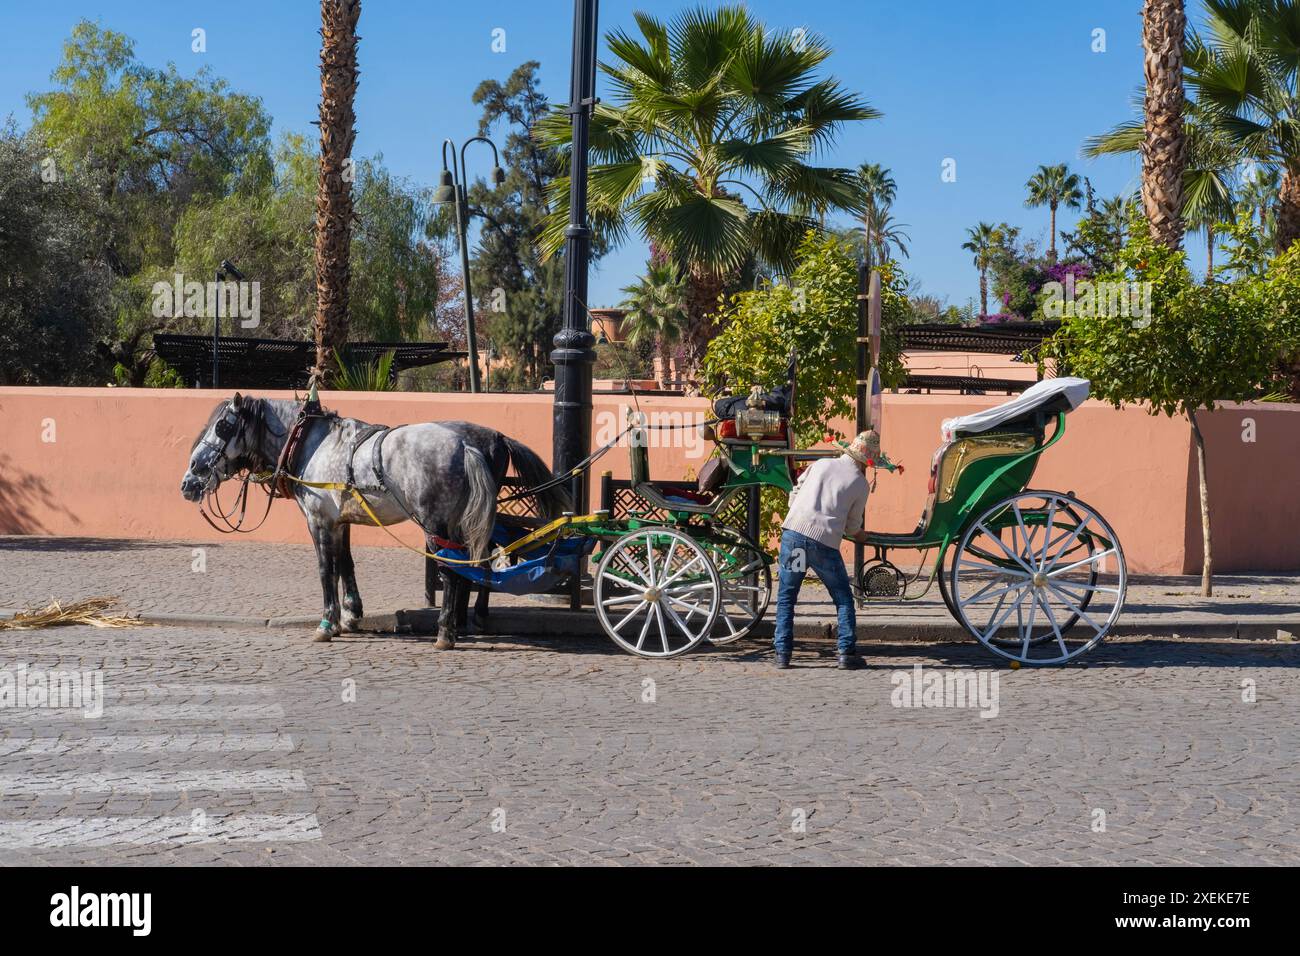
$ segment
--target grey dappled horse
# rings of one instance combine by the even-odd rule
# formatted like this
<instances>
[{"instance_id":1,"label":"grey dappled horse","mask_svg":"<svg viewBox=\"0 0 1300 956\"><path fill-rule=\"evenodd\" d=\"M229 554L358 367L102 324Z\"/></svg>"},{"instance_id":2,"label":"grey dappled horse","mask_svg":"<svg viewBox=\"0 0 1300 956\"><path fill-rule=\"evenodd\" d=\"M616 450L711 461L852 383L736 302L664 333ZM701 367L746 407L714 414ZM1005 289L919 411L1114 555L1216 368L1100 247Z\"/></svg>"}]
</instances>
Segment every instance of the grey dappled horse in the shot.
<instances>
[{"instance_id":1,"label":"grey dappled horse","mask_svg":"<svg viewBox=\"0 0 1300 956\"><path fill-rule=\"evenodd\" d=\"M511 464L527 488L552 478L545 464L526 446L490 428L459 421L417 424L388 429L323 411L307 418L287 471L304 482L351 482L362 492L376 517L386 526L413 519L427 531L462 541L475 558L486 556L495 520L498 489ZM224 481L245 472L269 472L276 468L303 405L299 402L236 396L217 405L194 444L180 490L186 499L198 503ZM343 631L357 631L363 613L350 546L350 524L374 524L349 492L313 488L292 482L291 491L306 519L316 548L325 606L315 640L328 641ZM465 612L469 583L444 569L444 601L437 647L453 648ZM542 518L555 518L569 508L568 493L560 486L538 494ZM486 613L485 600L476 613Z\"/></svg>"}]
</instances>

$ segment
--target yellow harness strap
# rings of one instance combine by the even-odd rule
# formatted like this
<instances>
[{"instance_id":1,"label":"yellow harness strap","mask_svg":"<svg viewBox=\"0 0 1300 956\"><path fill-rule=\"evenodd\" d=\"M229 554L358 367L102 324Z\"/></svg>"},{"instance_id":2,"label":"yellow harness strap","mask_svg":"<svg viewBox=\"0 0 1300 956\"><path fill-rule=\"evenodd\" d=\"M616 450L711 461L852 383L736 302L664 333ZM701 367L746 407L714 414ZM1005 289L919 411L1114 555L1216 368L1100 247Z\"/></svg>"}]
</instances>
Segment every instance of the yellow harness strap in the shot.
<instances>
[{"instance_id":1,"label":"yellow harness strap","mask_svg":"<svg viewBox=\"0 0 1300 956\"><path fill-rule=\"evenodd\" d=\"M357 488L342 482L317 482L307 481L288 474L281 475L296 484L314 489L350 493L373 523L406 549L443 563L457 565L482 565L527 548L530 544L553 541L563 529L569 525L600 520L603 516L591 514L580 516L567 516L557 519L495 551L487 557L480 559L457 559L445 557L406 544L378 519L365 497Z\"/></svg>"}]
</instances>

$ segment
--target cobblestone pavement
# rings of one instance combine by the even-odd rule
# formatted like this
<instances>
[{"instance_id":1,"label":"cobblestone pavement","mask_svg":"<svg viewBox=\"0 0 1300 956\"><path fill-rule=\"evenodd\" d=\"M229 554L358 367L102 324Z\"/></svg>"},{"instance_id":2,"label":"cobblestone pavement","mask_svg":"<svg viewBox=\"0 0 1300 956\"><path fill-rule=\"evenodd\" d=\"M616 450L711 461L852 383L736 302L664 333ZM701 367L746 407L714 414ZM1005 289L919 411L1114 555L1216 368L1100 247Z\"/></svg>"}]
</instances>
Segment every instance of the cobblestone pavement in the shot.
<instances>
[{"instance_id":1,"label":"cobblestone pavement","mask_svg":"<svg viewBox=\"0 0 1300 956\"><path fill-rule=\"evenodd\" d=\"M0 609L21 609L56 598L65 601L94 596L116 595L130 612L240 617L245 622L296 619L314 622L322 608L315 559L311 546L240 541L233 544L32 537L0 537ZM1236 626L1253 625L1253 637L1272 637L1280 627L1300 636L1300 575L1217 576L1215 597L1206 600L1199 595L1199 578L1180 576L1131 578L1122 623L1130 633L1170 633L1199 627L1200 636L1231 637ZM358 581L368 615L423 606L423 559L403 549L391 547L354 548ZM873 625L908 624L930 631L937 625L956 626L934 587L920 602L873 604L859 615L863 638L872 639ZM834 619L834 607L820 585L811 582L800 596L800 620L828 623ZM540 599L494 595L493 605L526 604Z\"/></svg>"},{"instance_id":2,"label":"cobblestone pavement","mask_svg":"<svg viewBox=\"0 0 1300 956\"><path fill-rule=\"evenodd\" d=\"M1276 643L1114 640L1091 654L1086 667L994 672L980 649L962 645L884 646L870 649L871 670L843 673L805 646L791 671L775 672L757 641L659 663L638 660L586 639L466 641L457 651L439 653L426 641L366 633L321 646L286 628L156 627L111 631L80 627L0 633L0 667L103 669L105 706L100 719L36 708L0 707L0 864L207 863L246 864L513 863L1300 864L1300 781L1295 714L1300 646ZM985 719L977 707L894 707L895 676L915 666L998 679L997 715Z\"/></svg>"}]
</instances>

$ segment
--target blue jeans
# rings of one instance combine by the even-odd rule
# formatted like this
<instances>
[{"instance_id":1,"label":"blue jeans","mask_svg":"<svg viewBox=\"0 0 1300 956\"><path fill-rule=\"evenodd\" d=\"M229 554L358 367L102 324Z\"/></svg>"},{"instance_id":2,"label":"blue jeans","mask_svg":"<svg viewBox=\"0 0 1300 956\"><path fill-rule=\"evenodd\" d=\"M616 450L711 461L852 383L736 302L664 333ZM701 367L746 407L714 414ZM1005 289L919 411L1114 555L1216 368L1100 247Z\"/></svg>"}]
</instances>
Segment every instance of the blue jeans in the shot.
<instances>
[{"instance_id":1,"label":"blue jeans","mask_svg":"<svg viewBox=\"0 0 1300 956\"><path fill-rule=\"evenodd\" d=\"M774 645L778 655L789 656L793 647L794 607L807 571L812 569L827 589L837 608L838 624L838 654L856 654L856 618L855 603L847 570L839 551L792 530L783 530L779 558L779 573Z\"/></svg>"}]
</instances>

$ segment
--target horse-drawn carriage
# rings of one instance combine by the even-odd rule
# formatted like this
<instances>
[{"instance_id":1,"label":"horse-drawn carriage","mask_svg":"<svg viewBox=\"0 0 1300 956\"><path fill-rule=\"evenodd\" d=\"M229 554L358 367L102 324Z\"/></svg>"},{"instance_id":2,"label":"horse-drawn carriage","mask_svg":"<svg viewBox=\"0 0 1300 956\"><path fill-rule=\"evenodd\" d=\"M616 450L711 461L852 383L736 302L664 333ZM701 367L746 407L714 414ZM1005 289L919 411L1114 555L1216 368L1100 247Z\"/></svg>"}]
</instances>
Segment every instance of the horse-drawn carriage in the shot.
<instances>
[{"instance_id":1,"label":"horse-drawn carriage","mask_svg":"<svg viewBox=\"0 0 1300 956\"><path fill-rule=\"evenodd\" d=\"M912 533L870 533L868 544L875 554L856 577L860 600L916 600L937 581L945 605L966 631L1000 657L1029 664L1059 664L1073 659L1103 640L1122 612L1126 583L1124 556L1113 530L1096 511L1070 493L1029 489L1039 456L1063 437L1067 413L1088 396L1085 380L1062 378L1039 383L1008 403L943 424L943 442L932 460L927 504ZM801 461L840 453L838 449L798 451L790 424L795 400L793 374L783 390L718 400L714 421L702 426L716 447L693 492L654 482L649 473L647 424L635 419L625 432L631 453L631 487L647 508L616 516L606 510L584 515L571 514L540 525L502 519L493 535L497 548L492 565L472 562L464 550L446 546L436 553L446 567L483 587L517 593L547 590L561 577L575 575L598 546L592 589L596 613L606 634L623 649L643 657L672 658L706 641L723 644L746 636L762 618L770 601L772 560L758 542L720 519L736 496L758 486L792 490ZM926 571L924 556L911 578L888 558L897 550L936 551L922 594L907 593ZM880 422L879 385L876 381L869 419ZM887 458L875 464L893 469Z\"/></svg>"}]
</instances>

